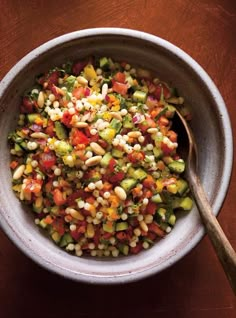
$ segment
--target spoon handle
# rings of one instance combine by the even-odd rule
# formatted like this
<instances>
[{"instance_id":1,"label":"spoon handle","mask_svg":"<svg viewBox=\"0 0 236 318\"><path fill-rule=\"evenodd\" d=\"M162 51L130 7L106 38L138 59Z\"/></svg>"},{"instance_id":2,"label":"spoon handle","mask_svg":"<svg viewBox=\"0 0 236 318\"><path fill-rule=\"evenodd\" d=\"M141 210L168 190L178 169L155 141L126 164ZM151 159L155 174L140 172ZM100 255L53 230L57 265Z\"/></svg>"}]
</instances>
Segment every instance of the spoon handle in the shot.
<instances>
[{"instance_id":1,"label":"spoon handle","mask_svg":"<svg viewBox=\"0 0 236 318\"><path fill-rule=\"evenodd\" d=\"M236 296L236 253L227 238L216 218L212 212L212 209L209 203L204 190L199 179L194 173L189 176L190 181L190 185L195 198L195 201L200 213L202 220L205 225L208 235L211 241L217 255L224 269L226 275Z\"/></svg>"}]
</instances>

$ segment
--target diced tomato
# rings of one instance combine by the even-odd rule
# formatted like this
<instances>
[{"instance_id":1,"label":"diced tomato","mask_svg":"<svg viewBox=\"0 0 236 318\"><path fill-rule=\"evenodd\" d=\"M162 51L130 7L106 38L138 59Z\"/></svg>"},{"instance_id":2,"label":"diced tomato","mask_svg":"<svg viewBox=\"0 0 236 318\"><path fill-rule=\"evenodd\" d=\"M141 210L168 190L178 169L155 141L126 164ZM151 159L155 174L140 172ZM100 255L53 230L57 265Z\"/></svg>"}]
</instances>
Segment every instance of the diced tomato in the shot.
<instances>
[{"instance_id":1,"label":"diced tomato","mask_svg":"<svg viewBox=\"0 0 236 318\"><path fill-rule=\"evenodd\" d=\"M88 59L85 59L87 60L75 62L72 66L72 73L77 76L79 75L84 68L88 63Z\"/></svg>"},{"instance_id":2,"label":"diced tomato","mask_svg":"<svg viewBox=\"0 0 236 318\"><path fill-rule=\"evenodd\" d=\"M143 190L143 197L146 198L151 198L153 196L153 192L147 188L144 187ZM157 185L153 185L153 188L157 187L155 186Z\"/></svg>"},{"instance_id":3,"label":"diced tomato","mask_svg":"<svg viewBox=\"0 0 236 318\"><path fill-rule=\"evenodd\" d=\"M89 196L86 200L86 202L91 204L92 206L94 204L95 200L96 199L92 196Z\"/></svg>"},{"instance_id":4,"label":"diced tomato","mask_svg":"<svg viewBox=\"0 0 236 318\"><path fill-rule=\"evenodd\" d=\"M70 233L72 237L75 241L78 241L80 237L81 237L83 233L80 231L80 232L77 230L73 231L70 231Z\"/></svg>"},{"instance_id":5,"label":"diced tomato","mask_svg":"<svg viewBox=\"0 0 236 318\"><path fill-rule=\"evenodd\" d=\"M55 136L54 126L54 122L53 121L49 119L47 125L47 126L44 131L44 132L50 136L51 137Z\"/></svg>"},{"instance_id":6,"label":"diced tomato","mask_svg":"<svg viewBox=\"0 0 236 318\"><path fill-rule=\"evenodd\" d=\"M73 115L70 114L68 110L65 110L63 113L62 119L61 120L63 124L69 128L71 127L71 123L70 125L72 118Z\"/></svg>"},{"instance_id":7,"label":"diced tomato","mask_svg":"<svg viewBox=\"0 0 236 318\"><path fill-rule=\"evenodd\" d=\"M50 180L45 184L45 189L46 193L50 193L52 189L52 182L54 181Z\"/></svg>"},{"instance_id":8,"label":"diced tomato","mask_svg":"<svg viewBox=\"0 0 236 318\"><path fill-rule=\"evenodd\" d=\"M105 191L103 192L108 191L108 192L112 189L112 185L108 182L104 182L103 189L101 190Z\"/></svg>"},{"instance_id":9,"label":"diced tomato","mask_svg":"<svg viewBox=\"0 0 236 318\"><path fill-rule=\"evenodd\" d=\"M95 246L99 246L98 245L100 242L100 238L101 234L100 230L101 232L100 226L98 226L95 231L95 235L94 235L93 239Z\"/></svg>"},{"instance_id":10,"label":"diced tomato","mask_svg":"<svg viewBox=\"0 0 236 318\"><path fill-rule=\"evenodd\" d=\"M28 135L30 131L29 128L25 127L24 126L21 130L22 133L26 135Z\"/></svg>"},{"instance_id":11,"label":"diced tomato","mask_svg":"<svg viewBox=\"0 0 236 318\"><path fill-rule=\"evenodd\" d=\"M85 89L83 87L79 87L74 89L73 88L72 94L75 98L76 96L76 100L77 98L78 100L85 96Z\"/></svg>"},{"instance_id":12,"label":"diced tomato","mask_svg":"<svg viewBox=\"0 0 236 318\"><path fill-rule=\"evenodd\" d=\"M155 187L155 182L154 178L150 175L149 175L144 179L143 183L143 187L150 189L153 189L151 188Z\"/></svg>"},{"instance_id":13,"label":"diced tomato","mask_svg":"<svg viewBox=\"0 0 236 318\"><path fill-rule=\"evenodd\" d=\"M21 113L28 114L28 113L32 113L34 109L34 102L29 98L31 97L26 96L24 98L23 96L22 105L20 107Z\"/></svg>"},{"instance_id":14,"label":"diced tomato","mask_svg":"<svg viewBox=\"0 0 236 318\"><path fill-rule=\"evenodd\" d=\"M123 241L122 242L127 240L127 234L123 231L119 231L121 232L116 233L116 237L119 241Z\"/></svg>"},{"instance_id":15,"label":"diced tomato","mask_svg":"<svg viewBox=\"0 0 236 318\"><path fill-rule=\"evenodd\" d=\"M154 232L148 232L147 234L147 238L153 241L155 241L155 240L157 236Z\"/></svg>"},{"instance_id":16,"label":"diced tomato","mask_svg":"<svg viewBox=\"0 0 236 318\"><path fill-rule=\"evenodd\" d=\"M42 180L39 180L30 178L26 180L25 185L24 192L31 193L36 193L36 194L40 192L42 187Z\"/></svg>"},{"instance_id":17,"label":"diced tomato","mask_svg":"<svg viewBox=\"0 0 236 318\"><path fill-rule=\"evenodd\" d=\"M153 119L157 118L156 117L160 112L159 108L154 108L150 113L151 118Z\"/></svg>"},{"instance_id":18,"label":"diced tomato","mask_svg":"<svg viewBox=\"0 0 236 318\"><path fill-rule=\"evenodd\" d=\"M104 233L102 238L106 240L112 237L113 235L113 233L106 232Z\"/></svg>"},{"instance_id":19,"label":"diced tomato","mask_svg":"<svg viewBox=\"0 0 236 318\"><path fill-rule=\"evenodd\" d=\"M152 128L156 128L157 126L156 122L151 118L150 117L146 117L145 121L139 124L139 129L143 132L145 132L147 129Z\"/></svg>"},{"instance_id":20,"label":"diced tomato","mask_svg":"<svg viewBox=\"0 0 236 318\"><path fill-rule=\"evenodd\" d=\"M54 71L48 74L47 78L48 88L51 89L53 85L56 86L54 85L58 85L58 81L60 74L61 73L57 70Z\"/></svg>"},{"instance_id":21,"label":"diced tomato","mask_svg":"<svg viewBox=\"0 0 236 318\"><path fill-rule=\"evenodd\" d=\"M45 152L40 154L40 163L44 168L48 169L51 168L54 164L55 166L56 160L56 155L51 151L47 152Z\"/></svg>"},{"instance_id":22,"label":"diced tomato","mask_svg":"<svg viewBox=\"0 0 236 318\"><path fill-rule=\"evenodd\" d=\"M125 73L119 72L118 72L114 75L113 79L117 82L121 83L125 83L126 76Z\"/></svg>"},{"instance_id":23,"label":"diced tomato","mask_svg":"<svg viewBox=\"0 0 236 318\"><path fill-rule=\"evenodd\" d=\"M53 218L49 215L48 215L44 218L44 222L47 224L52 224L53 222Z\"/></svg>"},{"instance_id":24,"label":"diced tomato","mask_svg":"<svg viewBox=\"0 0 236 318\"><path fill-rule=\"evenodd\" d=\"M14 169L18 166L18 162L16 161L12 161L10 164L10 168L13 169Z\"/></svg>"},{"instance_id":25,"label":"diced tomato","mask_svg":"<svg viewBox=\"0 0 236 318\"><path fill-rule=\"evenodd\" d=\"M82 132L78 129L73 129L71 132L70 139L73 146L76 146L78 144L82 144L86 145L90 142L88 137Z\"/></svg>"},{"instance_id":26,"label":"diced tomato","mask_svg":"<svg viewBox=\"0 0 236 318\"><path fill-rule=\"evenodd\" d=\"M177 142L177 133L172 130L169 130L167 133L167 137L173 142Z\"/></svg>"},{"instance_id":27,"label":"diced tomato","mask_svg":"<svg viewBox=\"0 0 236 318\"><path fill-rule=\"evenodd\" d=\"M37 80L38 83L43 86L44 85L46 84L45 88L46 87L50 89L52 88L52 85L58 85L58 80L60 75L60 71L56 70L54 70L39 77Z\"/></svg>"},{"instance_id":28,"label":"diced tomato","mask_svg":"<svg viewBox=\"0 0 236 318\"><path fill-rule=\"evenodd\" d=\"M174 154L173 157L174 160L179 160L180 158L181 157L177 154Z\"/></svg>"},{"instance_id":29,"label":"diced tomato","mask_svg":"<svg viewBox=\"0 0 236 318\"><path fill-rule=\"evenodd\" d=\"M128 89L128 85L124 83L116 82L118 81L113 81L113 85L112 87L114 92L118 93L122 95L125 95L126 94Z\"/></svg>"},{"instance_id":30,"label":"diced tomato","mask_svg":"<svg viewBox=\"0 0 236 318\"><path fill-rule=\"evenodd\" d=\"M157 209L157 205L153 202L149 201L149 203L147 204L145 212L148 214L154 215L155 214Z\"/></svg>"},{"instance_id":31,"label":"diced tomato","mask_svg":"<svg viewBox=\"0 0 236 318\"><path fill-rule=\"evenodd\" d=\"M89 138L91 144L91 142L97 142L99 138L99 135L98 134L92 135L89 128L85 128L84 131L86 136Z\"/></svg>"},{"instance_id":32,"label":"diced tomato","mask_svg":"<svg viewBox=\"0 0 236 318\"><path fill-rule=\"evenodd\" d=\"M142 244L140 241L135 247L131 247L130 250L131 253L133 254L137 254L143 249Z\"/></svg>"},{"instance_id":33,"label":"diced tomato","mask_svg":"<svg viewBox=\"0 0 236 318\"><path fill-rule=\"evenodd\" d=\"M56 205L60 206L61 205L65 204L67 200L65 199L61 190L59 189L54 189L53 194L53 199Z\"/></svg>"},{"instance_id":34,"label":"diced tomato","mask_svg":"<svg viewBox=\"0 0 236 318\"><path fill-rule=\"evenodd\" d=\"M157 236L164 237L165 233L160 227L157 223L154 222L150 224L149 223L148 228L150 232L154 232Z\"/></svg>"},{"instance_id":35,"label":"diced tomato","mask_svg":"<svg viewBox=\"0 0 236 318\"><path fill-rule=\"evenodd\" d=\"M128 160L133 163L137 163L143 160L144 160L145 156L146 155L142 152L133 151L132 153L128 154Z\"/></svg>"},{"instance_id":36,"label":"diced tomato","mask_svg":"<svg viewBox=\"0 0 236 318\"><path fill-rule=\"evenodd\" d=\"M156 88L156 89L153 93L154 96L159 100L160 100L162 92L163 92L164 97L165 99L170 98L171 94L169 89L168 88L165 84L159 84Z\"/></svg>"},{"instance_id":37,"label":"diced tomato","mask_svg":"<svg viewBox=\"0 0 236 318\"><path fill-rule=\"evenodd\" d=\"M111 183L115 183L119 182L123 180L125 176L125 173L121 171L119 172L114 175L110 176L109 180L110 180Z\"/></svg>"},{"instance_id":38,"label":"diced tomato","mask_svg":"<svg viewBox=\"0 0 236 318\"><path fill-rule=\"evenodd\" d=\"M84 232L85 234L86 229L86 225L82 224L84 225L80 225L78 229L78 232L83 234Z\"/></svg>"},{"instance_id":39,"label":"diced tomato","mask_svg":"<svg viewBox=\"0 0 236 318\"><path fill-rule=\"evenodd\" d=\"M64 222L63 218L58 218L58 217L54 219L52 225L53 229L58 232L61 236L64 235L65 231Z\"/></svg>"},{"instance_id":40,"label":"diced tomato","mask_svg":"<svg viewBox=\"0 0 236 318\"><path fill-rule=\"evenodd\" d=\"M161 126L168 126L169 124L169 119L168 119L164 116L160 116L160 118L158 120L158 124Z\"/></svg>"},{"instance_id":41,"label":"diced tomato","mask_svg":"<svg viewBox=\"0 0 236 318\"><path fill-rule=\"evenodd\" d=\"M98 139L98 141L97 141L100 146L105 149L106 148L108 147L108 143L104 140L102 139Z\"/></svg>"},{"instance_id":42,"label":"diced tomato","mask_svg":"<svg viewBox=\"0 0 236 318\"><path fill-rule=\"evenodd\" d=\"M162 183L164 186L168 186L172 184L175 184L177 180L175 177L172 177L168 179L164 179L162 182Z\"/></svg>"},{"instance_id":43,"label":"diced tomato","mask_svg":"<svg viewBox=\"0 0 236 318\"><path fill-rule=\"evenodd\" d=\"M56 85L52 84L51 83L50 88L51 92L53 93L56 99L59 99L62 95L62 93L60 92L62 92Z\"/></svg>"},{"instance_id":44,"label":"diced tomato","mask_svg":"<svg viewBox=\"0 0 236 318\"><path fill-rule=\"evenodd\" d=\"M130 218L129 224L133 227L131 227L131 233L130 232L132 238L133 234L132 236L133 229L132 228L137 227L139 226L139 222L137 218L138 217L134 217Z\"/></svg>"},{"instance_id":45,"label":"diced tomato","mask_svg":"<svg viewBox=\"0 0 236 318\"><path fill-rule=\"evenodd\" d=\"M145 138L143 143L141 144L144 146L146 146L148 144L153 144L153 139L151 138L151 134L147 134L143 135Z\"/></svg>"},{"instance_id":46,"label":"diced tomato","mask_svg":"<svg viewBox=\"0 0 236 318\"><path fill-rule=\"evenodd\" d=\"M94 135L92 135L89 139L91 144L92 141L93 142L98 142L99 136L98 134Z\"/></svg>"},{"instance_id":47,"label":"diced tomato","mask_svg":"<svg viewBox=\"0 0 236 318\"><path fill-rule=\"evenodd\" d=\"M87 193L81 189L79 190L77 190L67 197L67 205L69 205L70 206L75 204L75 200L79 198L82 198L80 199L84 200L90 196L90 195L91 194Z\"/></svg>"},{"instance_id":48,"label":"diced tomato","mask_svg":"<svg viewBox=\"0 0 236 318\"><path fill-rule=\"evenodd\" d=\"M109 162L109 165L108 166L110 171L113 172L114 172L115 167L117 164L116 160L113 158L111 158Z\"/></svg>"},{"instance_id":49,"label":"diced tomato","mask_svg":"<svg viewBox=\"0 0 236 318\"><path fill-rule=\"evenodd\" d=\"M169 147L166 143L162 142L161 143L161 149L165 155L169 155L173 150L173 148Z\"/></svg>"}]
</instances>

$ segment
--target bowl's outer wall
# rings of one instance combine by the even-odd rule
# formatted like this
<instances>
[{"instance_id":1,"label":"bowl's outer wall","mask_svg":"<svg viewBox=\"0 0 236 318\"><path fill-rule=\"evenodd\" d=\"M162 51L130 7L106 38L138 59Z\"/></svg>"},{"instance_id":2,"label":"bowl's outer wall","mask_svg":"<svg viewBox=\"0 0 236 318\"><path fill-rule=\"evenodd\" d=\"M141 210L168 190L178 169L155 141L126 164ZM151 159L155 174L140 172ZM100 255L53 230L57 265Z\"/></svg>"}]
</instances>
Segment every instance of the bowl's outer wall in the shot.
<instances>
[{"instance_id":1,"label":"bowl's outer wall","mask_svg":"<svg viewBox=\"0 0 236 318\"><path fill-rule=\"evenodd\" d=\"M199 150L199 173L215 214L219 212L227 190L232 166L232 134L228 115L223 101L216 88L209 78L197 63L179 49L164 40L140 32L122 29L96 29L76 32L51 41L32 52L16 65L2 81L0 93L0 129L1 133L0 146L0 174L1 186L0 190L1 224L3 228L16 245L37 262L48 269L70 278L93 283L112 283L132 281L160 271L175 263L197 244L203 235L204 231L196 208L190 213L179 219L173 232L156 244L152 249L145 251L138 255L109 260L102 260L74 257L61 250L45 237L32 221L32 216L26 212L11 190L11 175L9 167L9 149L7 145L7 135L16 125L19 108L20 97L34 82L35 76L53 67L69 60L76 60L90 55L101 56L110 56L115 59L128 61L132 64L137 64L154 71L157 77L165 80L177 88L180 94L191 107L193 117L192 126Z\"/></svg>"}]
</instances>

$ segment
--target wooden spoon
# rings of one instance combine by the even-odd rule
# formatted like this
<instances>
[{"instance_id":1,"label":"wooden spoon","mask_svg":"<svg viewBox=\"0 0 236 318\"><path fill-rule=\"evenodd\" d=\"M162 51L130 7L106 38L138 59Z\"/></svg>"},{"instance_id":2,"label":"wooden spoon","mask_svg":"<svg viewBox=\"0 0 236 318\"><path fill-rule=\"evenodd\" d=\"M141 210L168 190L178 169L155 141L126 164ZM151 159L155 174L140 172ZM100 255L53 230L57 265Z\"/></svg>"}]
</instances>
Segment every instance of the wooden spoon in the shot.
<instances>
[{"instance_id":1,"label":"wooden spoon","mask_svg":"<svg viewBox=\"0 0 236 318\"><path fill-rule=\"evenodd\" d=\"M215 251L222 265L226 275L236 296L236 253L227 238L216 218L212 211L212 209L207 198L199 177L197 173L197 149L193 134L190 128L185 119L177 109L176 112L176 118L173 123L176 124L175 121L180 121L180 125L182 126L181 133L181 140L184 133L188 144L187 152L185 156L186 166L186 179L188 180L190 188L195 199L195 202L197 206L208 235L211 241ZM186 146L186 141L183 146Z\"/></svg>"}]
</instances>

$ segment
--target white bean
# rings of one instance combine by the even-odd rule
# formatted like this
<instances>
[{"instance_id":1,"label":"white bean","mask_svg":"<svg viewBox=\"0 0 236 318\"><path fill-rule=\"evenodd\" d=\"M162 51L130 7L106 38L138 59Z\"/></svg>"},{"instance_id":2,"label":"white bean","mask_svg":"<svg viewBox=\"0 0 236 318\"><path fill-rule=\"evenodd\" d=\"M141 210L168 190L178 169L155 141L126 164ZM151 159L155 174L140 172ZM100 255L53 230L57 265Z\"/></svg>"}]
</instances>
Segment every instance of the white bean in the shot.
<instances>
[{"instance_id":1,"label":"white bean","mask_svg":"<svg viewBox=\"0 0 236 318\"><path fill-rule=\"evenodd\" d=\"M85 165L88 167L96 165L101 161L102 157L103 156L96 156L92 157L88 159L85 161Z\"/></svg>"},{"instance_id":2,"label":"white bean","mask_svg":"<svg viewBox=\"0 0 236 318\"><path fill-rule=\"evenodd\" d=\"M91 142L90 146L93 152L98 155L103 155L105 154L105 150L98 144L94 142Z\"/></svg>"},{"instance_id":3,"label":"white bean","mask_svg":"<svg viewBox=\"0 0 236 318\"><path fill-rule=\"evenodd\" d=\"M114 191L119 198L119 199L124 200L126 200L127 196L126 192L125 191L122 187L116 186L114 190Z\"/></svg>"},{"instance_id":4,"label":"white bean","mask_svg":"<svg viewBox=\"0 0 236 318\"><path fill-rule=\"evenodd\" d=\"M88 125L88 123L84 122L78 122L74 125L78 128L86 128Z\"/></svg>"},{"instance_id":5,"label":"white bean","mask_svg":"<svg viewBox=\"0 0 236 318\"><path fill-rule=\"evenodd\" d=\"M148 232L148 227L146 223L142 220L142 221L139 222L140 226L140 227L144 232Z\"/></svg>"},{"instance_id":6,"label":"white bean","mask_svg":"<svg viewBox=\"0 0 236 318\"><path fill-rule=\"evenodd\" d=\"M35 132L30 135L32 138L39 138L39 139L43 138L47 138L49 136L47 134L40 132Z\"/></svg>"},{"instance_id":7,"label":"white bean","mask_svg":"<svg viewBox=\"0 0 236 318\"><path fill-rule=\"evenodd\" d=\"M82 76L78 76L77 79L78 83L82 85L87 85L88 84L88 80Z\"/></svg>"},{"instance_id":8,"label":"white bean","mask_svg":"<svg viewBox=\"0 0 236 318\"><path fill-rule=\"evenodd\" d=\"M39 107L42 108L43 108L45 100L44 95L42 91L41 90L38 96L37 102Z\"/></svg>"},{"instance_id":9,"label":"white bean","mask_svg":"<svg viewBox=\"0 0 236 318\"><path fill-rule=\"evenodd\" d=\"M147 129L147 132L151 134L159 132L158 131L158 129L156 128L151 128Z\"/></svg>"},{"instance_id":10,"label":"white bean","mask_svg":"<svg viewBox=\"0 0 236 318\"><path fill-rule=\"evenodd\" d=\"M119 112L110 112L110 113L112 117L118 119L116 120L122 121L122 117Z\"/></svg>"},{"instance_id":11,"label":"white bean","mask_svg":"<svg viewBox=\"0 0 236 318\"><path fill-rule=\"evenodd\" d=\"M18 180L23 174L25 169L25 165L23 164L18 167L16 169L13 174L13 178L14 180Z\"/></svg>"},{"instance_id":12,"label":"white bean","mask_svg":"<svg viewBox=\"0 0 236 318\"><path fill-rule=\"evenodd\" d=\"M132 138L137 138L141 136L141 132L137 131L130 131L132 132L128 132L127 135Z\"/></svg>"}]
</instances>

